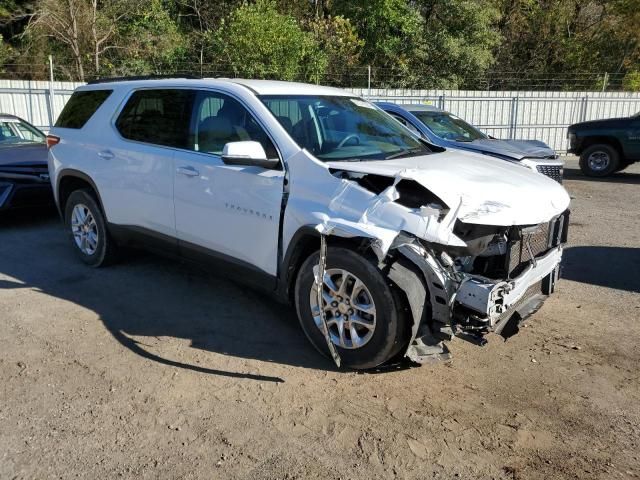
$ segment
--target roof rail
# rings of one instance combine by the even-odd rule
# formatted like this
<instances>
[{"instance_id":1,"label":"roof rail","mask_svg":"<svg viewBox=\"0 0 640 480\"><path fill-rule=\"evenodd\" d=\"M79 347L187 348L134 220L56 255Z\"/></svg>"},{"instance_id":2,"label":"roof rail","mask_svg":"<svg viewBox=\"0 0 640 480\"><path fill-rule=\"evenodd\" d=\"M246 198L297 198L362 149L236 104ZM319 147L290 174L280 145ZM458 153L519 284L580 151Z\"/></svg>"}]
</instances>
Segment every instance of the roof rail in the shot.
<instances>
[{"instance_id":1,"label":"roof rail","mask_svg":"<svg viewBox=\"0 0 640 480\"><path fill-rule=\"evenodd\" d=\"M170 74L166 75L152 75L134 76L112 77L94 79L86 83L89 85L124 81L147 80L172 79L201 79L202 77L191 75L183 75Z\"/></svg>"}]
</instances>

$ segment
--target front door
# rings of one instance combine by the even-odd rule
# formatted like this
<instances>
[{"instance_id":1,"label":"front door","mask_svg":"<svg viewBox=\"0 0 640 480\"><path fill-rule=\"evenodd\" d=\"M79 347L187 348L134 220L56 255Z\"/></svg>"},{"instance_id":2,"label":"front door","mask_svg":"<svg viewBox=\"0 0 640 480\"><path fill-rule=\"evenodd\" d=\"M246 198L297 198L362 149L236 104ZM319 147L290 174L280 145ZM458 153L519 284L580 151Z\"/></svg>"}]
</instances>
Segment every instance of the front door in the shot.
<instances>
[{"instance_id":1,"label":"front door","mask_svg":"<svg viewBox=\"0 0 640 480\"><path fill-rule=\"evenodd\" d=\"M260 142L270 158L278 157L278 153L264 130L240 102L224 94L207 90L197 92L192 115L189 152L177 152L175 158L174 198L177 236L184 254L188 256L195 254L219 257L258 272L274 276L277 272L279 223L283 193L284 171L281 165L277 170L251 166L226 165L221 158L222 149L226 143L237 141L252 140Z\"/></svg>"}]
</instances>

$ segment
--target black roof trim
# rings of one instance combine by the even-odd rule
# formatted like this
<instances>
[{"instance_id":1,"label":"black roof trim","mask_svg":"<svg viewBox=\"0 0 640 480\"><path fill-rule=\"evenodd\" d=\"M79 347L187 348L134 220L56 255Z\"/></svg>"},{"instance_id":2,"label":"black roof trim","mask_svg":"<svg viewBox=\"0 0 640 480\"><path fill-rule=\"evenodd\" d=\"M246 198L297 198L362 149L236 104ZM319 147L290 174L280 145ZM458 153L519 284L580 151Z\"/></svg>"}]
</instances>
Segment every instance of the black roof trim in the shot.
<instances>
[{"instance_id":1,"label":"black roof trim","mask_svg":"<svg viewBox=\"0 0 640 480\"><path fill-rule=\"evenodd\" d=\"M151 75L135 76L113 77L94 79L86 83L89 85L126 81L147 80L175 79L201 79L202 77L191 75Z\"/></svg>"}]
</instances>

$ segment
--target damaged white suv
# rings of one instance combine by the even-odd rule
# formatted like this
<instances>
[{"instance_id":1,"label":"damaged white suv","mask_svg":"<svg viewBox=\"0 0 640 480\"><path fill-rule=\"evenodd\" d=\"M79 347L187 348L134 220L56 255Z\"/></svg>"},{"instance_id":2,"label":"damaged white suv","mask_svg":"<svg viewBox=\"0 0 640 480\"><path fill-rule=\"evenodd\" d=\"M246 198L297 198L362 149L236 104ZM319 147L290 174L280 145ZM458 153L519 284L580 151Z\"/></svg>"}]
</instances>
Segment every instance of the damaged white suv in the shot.
<instances>
[{"instance_id":1,"label":"damaged white suv","mask_svg":"<svg viewBox=\"0 0 640 480\"><path fill-rule=\"evenodd\" d=\"M50 174L57 202L76 250L83 262L96 267L112 262L122 245L145 245L190 259L271 292L275 297L294 304L303 329L315 347L344 365L367 369L404 355L419 363L447 352L443 342L457 336L481 342L487 332L514 334L520 321L537 309L554 288L567 235L569 196L560 184L519 165L460 151L436 152L376 106L345 91L312 85L267 81L235 80L148 79L97 83L80 87L72 96L48 137Z\"/></svg>"}]
</instances>

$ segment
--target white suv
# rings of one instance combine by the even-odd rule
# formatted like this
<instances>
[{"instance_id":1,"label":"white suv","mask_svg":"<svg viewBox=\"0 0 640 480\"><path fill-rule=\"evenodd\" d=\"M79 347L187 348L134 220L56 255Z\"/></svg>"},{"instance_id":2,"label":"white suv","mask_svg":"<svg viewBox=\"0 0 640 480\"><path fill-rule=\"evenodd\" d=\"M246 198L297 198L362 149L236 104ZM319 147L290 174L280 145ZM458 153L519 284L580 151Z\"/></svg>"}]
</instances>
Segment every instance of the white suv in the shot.
<instances>
[{"instance_id":1,"label":"white suv","mask_svg":"<svg viewBox=\"0 0 640 480\"><path fill-rule=\"evenodd\" d=\"M50 174L56 200L79 256L89 266L102 266L115 259L119 246L140 245L177 254L268 291L281 300L294 303L303 329L313 345L339 363L355 368L370 368L403 355L418 363L448 353L442 341L458 336L480 342L490 330L506 336L516 333L519 322L537 309L554 288L567 232L569 196L559 183L509 162L458 151L433 152L423 142L374 105L347 92L313 85L268 81L213 79L149 79L96 83L80 87L70 99L48 137Z\"/></svg>"}]
</instances>

